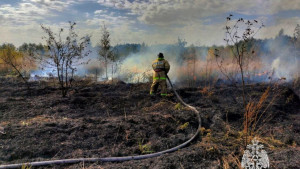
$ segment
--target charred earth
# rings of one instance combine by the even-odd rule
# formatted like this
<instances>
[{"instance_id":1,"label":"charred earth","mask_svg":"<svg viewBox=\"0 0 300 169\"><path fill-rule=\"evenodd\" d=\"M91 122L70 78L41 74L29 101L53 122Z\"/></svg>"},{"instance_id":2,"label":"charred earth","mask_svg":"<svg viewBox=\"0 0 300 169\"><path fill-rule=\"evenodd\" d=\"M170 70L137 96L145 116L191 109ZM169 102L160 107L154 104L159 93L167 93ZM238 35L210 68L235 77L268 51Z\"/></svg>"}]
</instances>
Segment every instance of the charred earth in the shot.
<instances>
[{"instance_id":1,"label":"charred earth","mask_svg":"<svg viewBox=\"0 0 300 169\"><path fill-rule=\"evenodd\" d=\"M59 89L49 84L42 85L37 82L31 82L31 90L28 92L26 85L12 79L3 79L0 82L0 124L4 129L4 133L0 134L0 164L7 164L70 158L122 156L146 154L161 151L176 146L190 138L196 131L198 124L195 114L180 104L174 96L163 98L159 97L151 98L149 94L150 83L130 84L118 82L112 84L98 83L91 83L70 92L66 98L61 97ZM149 159L137 161L130 161L119 163L92 163L55 166L44 166L39 168L103 168L107 169L122 168L155 168L159 169L176 168L190 169L195 168L239 168L244 147L243 142L243 122L242 99L240 95L240 90L228 85L221 85L208 88L203 87L189 88L184 87L177 89L184 101L196 107L201 113L202 123L201 136L186 147L176 152ZM299 135L300 125L300 104L299 97L288 85L280 85L274 88L264 103L264 107L269 106L255 129L256 135L264 145L269 156L271 168L296 168L300 166L300 139ZM246 86L246 92L254 98L261 96L269 86L266 84L255 84ZM273 100L275 93L277 97Z\"/></svg>"}]
</instances>

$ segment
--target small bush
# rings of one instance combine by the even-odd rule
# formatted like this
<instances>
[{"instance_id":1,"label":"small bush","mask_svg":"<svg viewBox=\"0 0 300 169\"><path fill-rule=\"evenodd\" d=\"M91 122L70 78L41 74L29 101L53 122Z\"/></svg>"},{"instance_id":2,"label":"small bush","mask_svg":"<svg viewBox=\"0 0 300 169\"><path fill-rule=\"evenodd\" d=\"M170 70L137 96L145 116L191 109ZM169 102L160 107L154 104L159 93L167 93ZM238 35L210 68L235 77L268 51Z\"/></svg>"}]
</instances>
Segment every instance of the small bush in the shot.
<instances>
[{"instance_id":1,"label":"small bush","mask_svg":"<svg viewBox=\"0 0 300 169\"><path fill-rule=\"evenodd\" d=\"M178 128L179 130L183 130L187 128L189 126L189 122L188 122L184 123L184 124L179 126Z\"/></svg>"},{"instance_id":2,"label":"small bush","mask_svg":"<svg viewBox=\"0 0 300 169\"><path fill-rule=\"evenodd\" d=\"M179 103L177 103L174 107L175 110L181 110L182 109L182 105Z\"/></svg>"}]
</instances>

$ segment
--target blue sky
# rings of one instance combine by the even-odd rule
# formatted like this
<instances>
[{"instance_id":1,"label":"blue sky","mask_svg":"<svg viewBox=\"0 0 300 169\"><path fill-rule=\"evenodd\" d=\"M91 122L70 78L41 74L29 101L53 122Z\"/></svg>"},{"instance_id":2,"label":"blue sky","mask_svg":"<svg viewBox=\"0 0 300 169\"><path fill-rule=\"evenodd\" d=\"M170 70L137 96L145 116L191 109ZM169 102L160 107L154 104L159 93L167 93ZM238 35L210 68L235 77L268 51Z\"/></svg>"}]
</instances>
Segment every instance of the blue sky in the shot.
<instances>
[{"instance_id":1,"label":"blue sky","mask_svg":"<svg viewBox=\"0 0 300 169\"><path fill-rule=\"evenodd\" d=\"M192 0L64 0L0 0L0 19L1 23L0 32L0 43L13 43L18 46L25 42L38 43L44 41L40 38L44 35L40 27L40 23L49 26L54 30L58 30L60 27L67 28L69 21L74 21L78 23L76 29L82 36L86 34L92 35L92 43L94 47L100 39L100 26L105 22L111 34L112 44L125 43L140 43L144 42L147 44L176 43L178 37L186 40L188 44L203 45L207 46L224 44L224 33L225 19L229 14L233 14L235 18L254 19L263 22L266 26L256 36L256 38L271 38L276 36L282 27L285 33L291 36L296 25L300 23L300 0Z\"/></svg>"}]
</instances>

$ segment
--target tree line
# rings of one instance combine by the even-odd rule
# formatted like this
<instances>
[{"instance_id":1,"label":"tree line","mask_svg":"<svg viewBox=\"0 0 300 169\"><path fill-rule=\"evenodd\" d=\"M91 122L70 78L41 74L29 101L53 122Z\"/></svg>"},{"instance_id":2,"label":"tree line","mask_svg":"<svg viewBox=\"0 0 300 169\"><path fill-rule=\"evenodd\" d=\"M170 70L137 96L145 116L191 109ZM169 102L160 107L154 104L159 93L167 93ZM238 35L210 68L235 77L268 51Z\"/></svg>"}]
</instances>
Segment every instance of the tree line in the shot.
<instances>
[{"instance_id":1,"label":"tree line","mask_svg":"<svg viewBox=\"0 0 300 169\"><path fill-rule=\"evenodd\" d=\"M45 32L45 36L43 36L44 44L25 43L17 48L12 44L7 43L0 46L0 71L2 75L9 74L20 76L27 85L28 75L28 71L35 68L39 65L42 67L54 67L62 91L62 95L66 96L68 91L71 87L73 78L78 66L88 62L81 61L91 53L88 49L90 42L90 35L79 37L75 30L76 22L69 22L69 27L67 31L62 28L56 33L51 28L41 25L41 29ZM238 50L232 51L233 46L239 47L240 46L244 49L255 51L256 55L261 56L267 53L272 53L269 48L263 48L270 43L277 43L283 47L291 48L295 51L299 51L300 47L299 43L300 27L298 24L295 29L294 37L285 35L282 29L274 39L255 39L249 36L246 40L233 34L232 37L236 39L233 44L227 44L227 46L214 46L210 47L189 45L188 47L186 41L179 38L175 44L163 45L165 50L168 51L171 56L175 57L178 63L184 62L188 63L189 72L188 83L193 84L197 73L195 72L196 66L196 60L200 58L205 60L209 63L212 59L210 55L215 55L216 59L220 59L219 54L222 53L223 58L230 58L243 56L235 52L244 52ZM111 46L110 33L107 27L103 24L101 27L101 35L97 45L98 49L98 59L103 65L105 72L105 80L110 73L113 78L117 70L119 63L132 53L144 52L153 46L148 46L144 43L140 44L119 44ZM240 62L240 69L246 64ZM237 58L237 60L242 62L243 58ZM109 64L111 67L111 72L109 73ZM229 80L232 77L228 76ZM208 76L207 70L206 77ZM222 70L222 66L219 68Z\"/></svg>"}]
</instances>

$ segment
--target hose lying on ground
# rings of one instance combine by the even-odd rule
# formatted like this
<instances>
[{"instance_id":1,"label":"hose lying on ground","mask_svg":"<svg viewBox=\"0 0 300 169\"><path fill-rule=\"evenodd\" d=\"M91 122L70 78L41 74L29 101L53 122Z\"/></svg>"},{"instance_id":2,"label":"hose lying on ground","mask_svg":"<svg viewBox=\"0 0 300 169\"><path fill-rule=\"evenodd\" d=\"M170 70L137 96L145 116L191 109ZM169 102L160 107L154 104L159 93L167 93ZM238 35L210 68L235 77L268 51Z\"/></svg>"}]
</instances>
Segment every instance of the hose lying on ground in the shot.
<instances>
[{"instance_id":1,"label":"hose lying on ground","mask_svg":"<svg viewBox=\"0 0 300 169\"><path fill-rule=\"evenodd\" d=\"M191 109L192 110L197 114L198 121L199 123L198 128L196 132L190 139L183 143L175 147L162 151L154 153L143 155L130 156L120 157L115 157L95 158L86 158L68 159L56 160L46 161L34 162L26 163L12 164L4 165L0 165L0 169L15 168L19 168L25 165L28 166L44 166L48 165L67 164L83 162L98 162L96 161L105 162L117 162L133 160L137 160L155 157L159 156L166 153L170 153L179 150L179 149L184 147L197 137L199 133L201 126L201 120L199 111L194 107L187 104L183 101L174 88L168 76L167 77L167 78L171 86L171 87L179 101L184 105Z\"/></svg>"}]
</instances>

